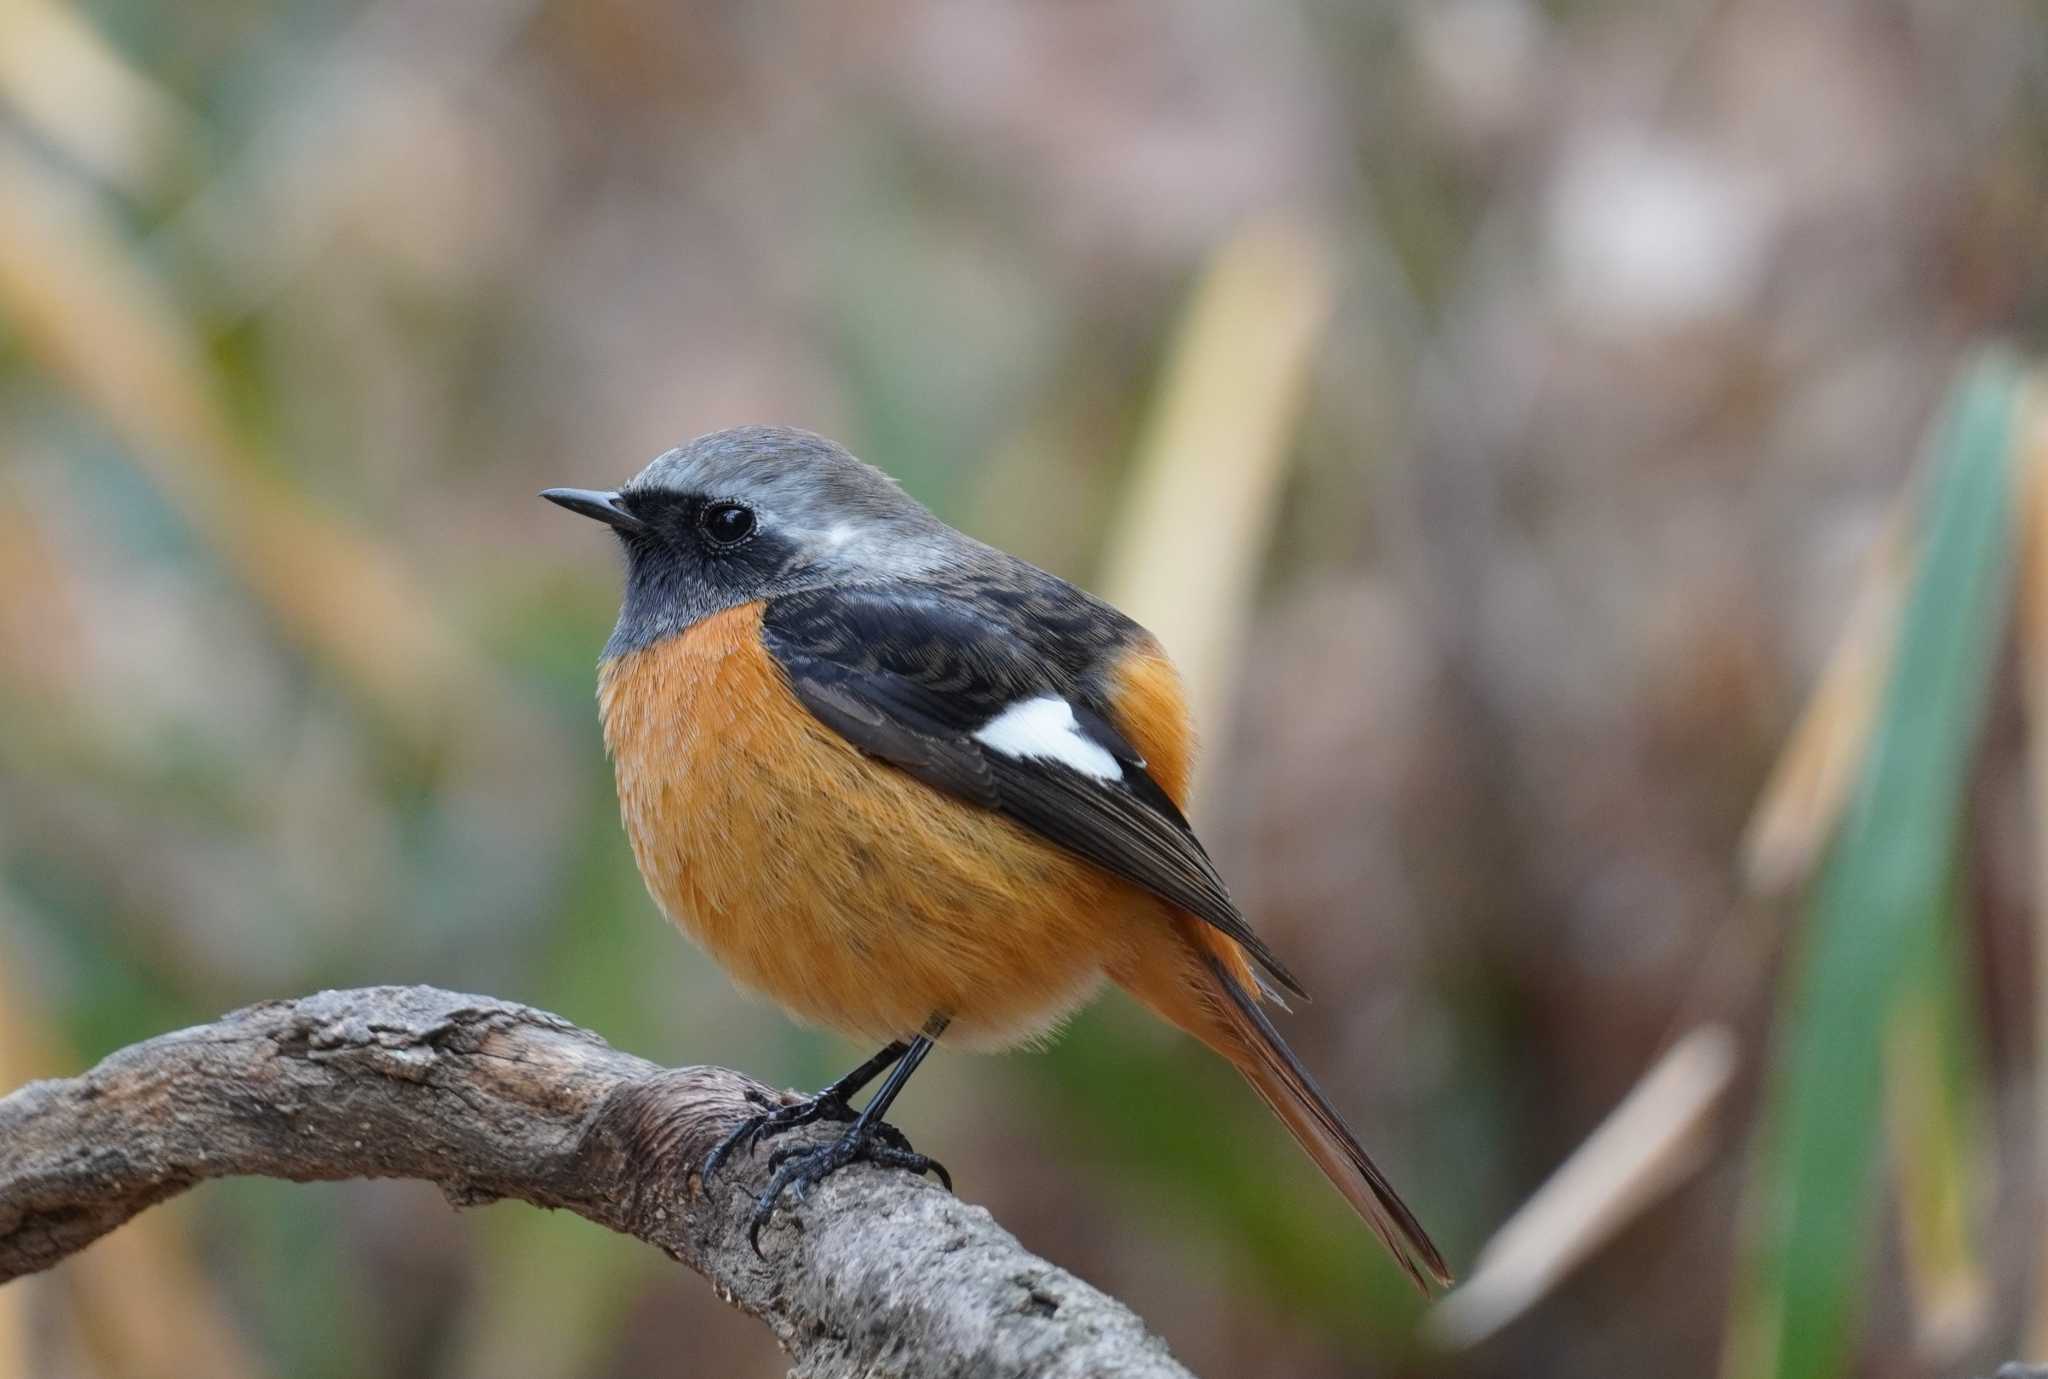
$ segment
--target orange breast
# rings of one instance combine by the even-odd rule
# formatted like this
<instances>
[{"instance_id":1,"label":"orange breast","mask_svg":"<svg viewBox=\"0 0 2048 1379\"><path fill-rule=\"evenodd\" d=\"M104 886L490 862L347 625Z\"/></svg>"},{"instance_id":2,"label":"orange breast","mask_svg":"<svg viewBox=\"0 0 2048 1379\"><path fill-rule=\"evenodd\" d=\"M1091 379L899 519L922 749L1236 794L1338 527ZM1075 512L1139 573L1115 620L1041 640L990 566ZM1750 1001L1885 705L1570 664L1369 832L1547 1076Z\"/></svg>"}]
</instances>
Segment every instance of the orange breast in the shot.
<instances>
[{"instance_id":1,"label":"orange breast","mask_svg":"<svg viewBox=\"0 0 2048 1379\"><path fill-rule=\"evenodd\" d=\"M865 756L803 709L760 644L760 604L728 610L677 636L611 661L602 671L600 695L607 745L615 761L624 821L643 876L660 907L738 979L805 1019L880 1041L915 1033L934 1013L952 1017L949 1041L995 1046L1040 1034L1086 996L1105 967L1124 966L1141 935L1161 928L1161 906L1151 896L1043 842L1016 824L934 790L903 772ZM1186 759L1153 725L1167 718L1155 703L1128 726L1134 744L1185 788ZM1138 666L1132 683L1149 686L1158 672Z\"/></svg>"}]
</instances>

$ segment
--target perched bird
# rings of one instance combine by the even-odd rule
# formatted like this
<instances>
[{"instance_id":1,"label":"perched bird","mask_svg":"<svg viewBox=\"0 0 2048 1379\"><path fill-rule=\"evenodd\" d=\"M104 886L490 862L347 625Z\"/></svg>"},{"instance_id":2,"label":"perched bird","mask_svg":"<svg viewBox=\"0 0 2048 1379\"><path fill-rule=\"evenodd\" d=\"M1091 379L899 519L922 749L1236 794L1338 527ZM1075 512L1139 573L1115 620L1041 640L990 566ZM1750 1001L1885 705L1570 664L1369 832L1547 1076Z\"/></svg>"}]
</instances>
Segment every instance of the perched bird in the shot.
<instances>
[{"instance_id":1,"label":"perched bird","mask_svg":"<svg viewBox=\"0 0 2048 1379\"><path fill-rule=\"evenodd\" d=\"M751 427L712 433L661 456L617 492L552 488L543 497L613 527L627 557L623 607L602 659L599 699L627 831L644 881L662 910L745 986L766 994L799 1018L884 1044L875 1056L810 1100L763 1109L706 1161L708 1177L735 1147L820 1118L849 1124L839 1140L798 1154L784 1149L752 1220L755 1237L785 1189L801 1191L857 1158L919 1171L937 1168L880 1118L933 1045L993 1050L1046 1034L1108 979L1230 1061L1420 1286L1450 1281L1442 1256L1271 1023L1261 1003L1304 990L1247 922L1184 816L1194 739L1177 674L1152 635L1075 586L948 527L884 474L819 436L797 430ZM849 1098L886 1071L887 1081L856 1117Z\"/></svg>"}]
</instances>

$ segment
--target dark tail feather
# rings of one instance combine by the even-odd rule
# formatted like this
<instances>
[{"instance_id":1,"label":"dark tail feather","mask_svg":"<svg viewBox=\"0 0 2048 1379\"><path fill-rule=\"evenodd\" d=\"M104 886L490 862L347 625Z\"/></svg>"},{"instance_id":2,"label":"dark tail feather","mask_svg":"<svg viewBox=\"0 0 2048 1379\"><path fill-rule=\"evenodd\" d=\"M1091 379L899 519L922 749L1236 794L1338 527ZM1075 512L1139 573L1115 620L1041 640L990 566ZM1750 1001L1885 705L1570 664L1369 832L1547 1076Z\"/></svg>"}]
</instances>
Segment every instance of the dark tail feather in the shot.
<instances>
[{"instance_id":1,"label":"dark tail feather","mask_svg":"<svg viewBox=\"0 0 2048 1379\"><path fill-rule=\"evenodd\" d=\"M1248 991L1231 975L1218 956L1204 948L1203 955L1224 997L1219 1013L1236 1033L1244 1053L1234 1062L1256 1092L1426 1295L1434 1285L1448 1286L1454 1278L1434 1243L1359 1143Z\"/></svg>"}]
</instances>

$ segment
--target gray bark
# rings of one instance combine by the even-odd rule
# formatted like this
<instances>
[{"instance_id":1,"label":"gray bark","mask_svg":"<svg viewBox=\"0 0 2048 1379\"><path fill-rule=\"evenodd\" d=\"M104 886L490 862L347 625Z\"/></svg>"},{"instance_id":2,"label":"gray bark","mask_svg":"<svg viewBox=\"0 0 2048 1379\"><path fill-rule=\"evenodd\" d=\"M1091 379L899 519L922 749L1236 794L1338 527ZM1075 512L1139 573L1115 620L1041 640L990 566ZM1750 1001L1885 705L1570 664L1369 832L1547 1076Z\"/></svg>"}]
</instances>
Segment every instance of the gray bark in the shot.
<instances>
[{"instance_id":1,"label":"gray bark","mask_svg":"<svg viewBox=\"0 0 2048 1379\"><path fill-rule=\"evenodd\" d=\"M659 1068L543 1011L425 987L378 987L262 1004L121 1050L81 1077L32 1084L0 1100L0 1282L49 1267L148 1207L207 1179L251 1174L300 1181L394 1176L434 1181L457 1207L509 1197L569 1211L652 1244L706 1276L720 1296L768 1325L792 1357L796 1376L1117 1376L1189 1378L1156 1337L1123 1305L1025 1250L985 1212L910 1174L857 1165L830 1178L801 1204L780 1207L756 1256L746 1237L753 1196L766 1181L766 1153L737 1156L705 1187L695 1166L748 1111L749 1078L717 1067ZM838 1129L813 1125L787 1137L822 1142Z\"/></svg>"}]
</instances>

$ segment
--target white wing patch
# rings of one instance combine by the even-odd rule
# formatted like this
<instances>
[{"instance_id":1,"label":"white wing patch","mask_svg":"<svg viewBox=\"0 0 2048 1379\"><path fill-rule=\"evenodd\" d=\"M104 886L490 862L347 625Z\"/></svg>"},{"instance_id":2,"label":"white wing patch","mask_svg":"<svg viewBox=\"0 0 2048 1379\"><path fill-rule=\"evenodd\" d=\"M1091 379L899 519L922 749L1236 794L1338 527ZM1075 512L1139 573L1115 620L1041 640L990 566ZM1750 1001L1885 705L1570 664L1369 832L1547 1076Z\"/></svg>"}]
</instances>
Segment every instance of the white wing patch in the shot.
<instances>
[{"instance_id":1,"label":"white wing patch","mask_svg":"<svg viewBox=\"0 0 2048 1379\"><path fill-rule=\"evenodd\" d=\"M1069 704L1057 696L1043 696L1014 703L974 733L976 741L1015 759L1037 758L1056 761L1095 779L1120 781L1123 772L1111 753L1083 733Z\"/></svg>"}]
</instances>

